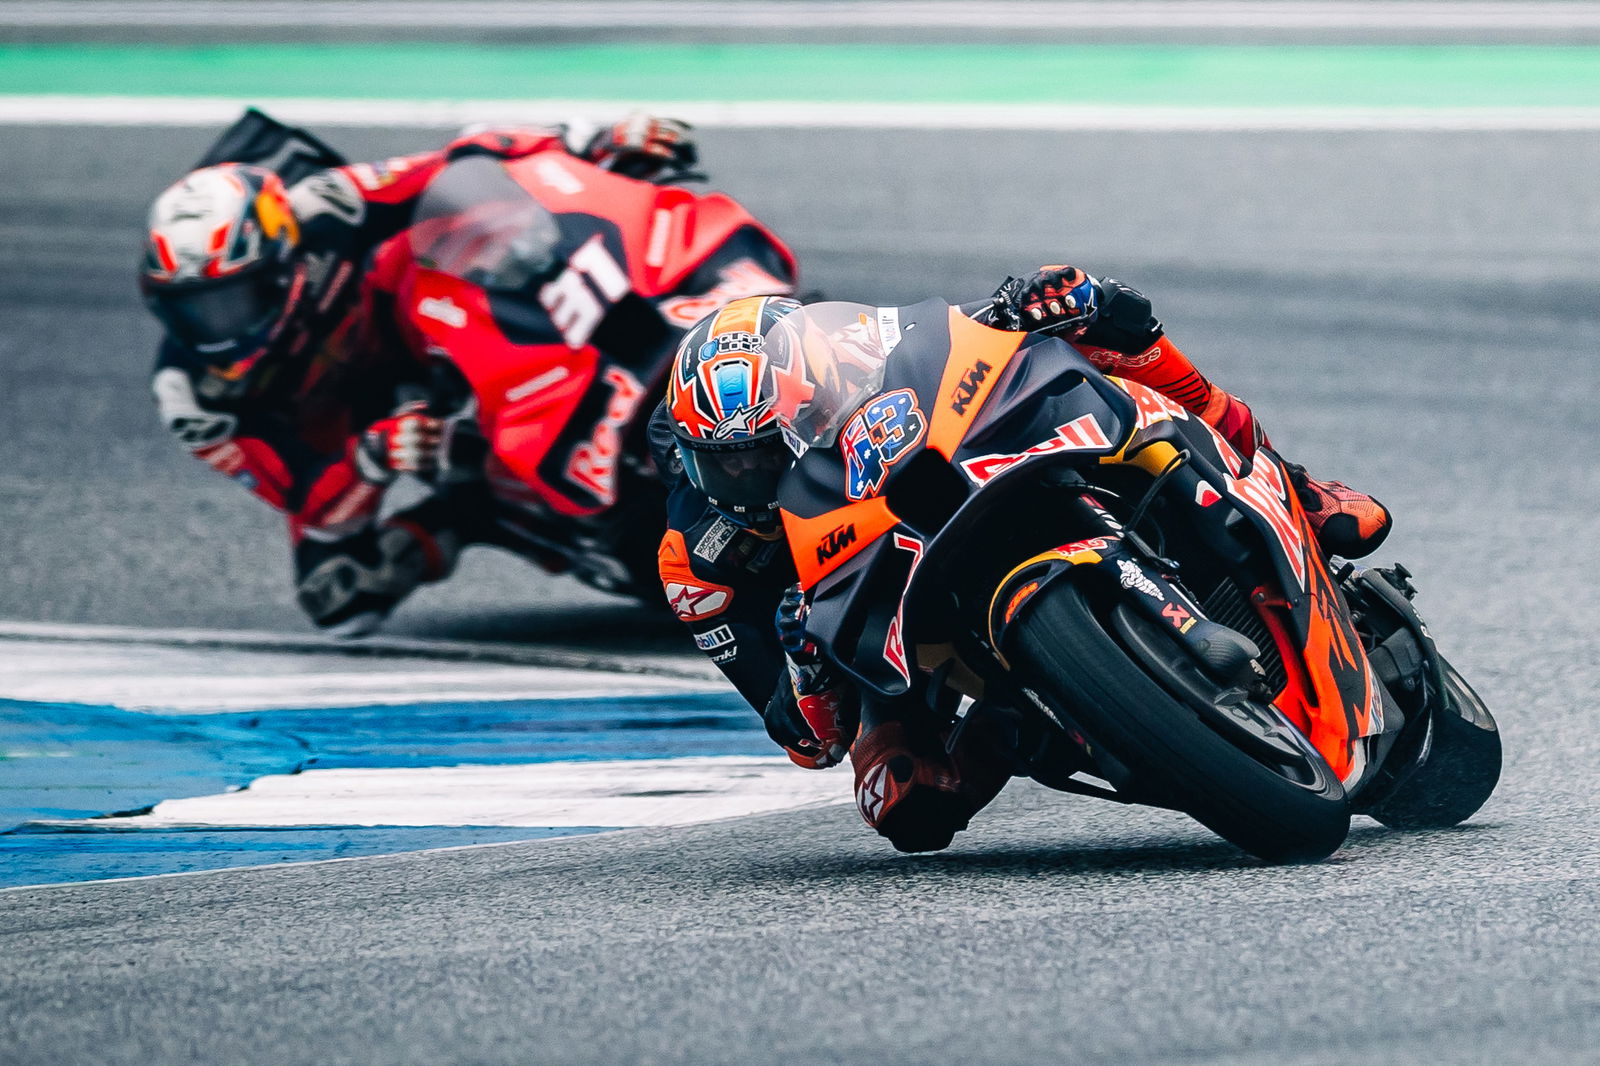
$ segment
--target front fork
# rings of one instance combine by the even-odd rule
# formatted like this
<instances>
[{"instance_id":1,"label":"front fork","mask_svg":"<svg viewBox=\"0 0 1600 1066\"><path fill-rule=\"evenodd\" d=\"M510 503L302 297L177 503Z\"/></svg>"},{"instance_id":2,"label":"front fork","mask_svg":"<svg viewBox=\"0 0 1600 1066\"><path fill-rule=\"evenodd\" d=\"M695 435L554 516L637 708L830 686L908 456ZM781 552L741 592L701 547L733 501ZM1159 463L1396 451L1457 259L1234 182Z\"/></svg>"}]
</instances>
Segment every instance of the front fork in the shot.
<instances>
[{"instance_id":1,"label":"front fork","mask_svg":"<svg viewBox=\"0 0 1600 1066\"><path fill-rule=\"evenodd\" d=\"M1094 535L1066 543L1025 560L1001 581L991 601L989 616L990 647L1003 649L1006 630L1026 614L1029 602L1042 590L1071 573L1101 582L1104 588L1116 590L1119 601L1165 630L1207 673L1225 685L1252 686L1266 676L1258 660L1262 652L1245 636L1208 620L1190 595L1167 576L1177 567L1154 551L1135 531L1125 528L1091 492L1081 492L1074 503L1083 527L1096 531Z\"/></svg>"}]
</instances>

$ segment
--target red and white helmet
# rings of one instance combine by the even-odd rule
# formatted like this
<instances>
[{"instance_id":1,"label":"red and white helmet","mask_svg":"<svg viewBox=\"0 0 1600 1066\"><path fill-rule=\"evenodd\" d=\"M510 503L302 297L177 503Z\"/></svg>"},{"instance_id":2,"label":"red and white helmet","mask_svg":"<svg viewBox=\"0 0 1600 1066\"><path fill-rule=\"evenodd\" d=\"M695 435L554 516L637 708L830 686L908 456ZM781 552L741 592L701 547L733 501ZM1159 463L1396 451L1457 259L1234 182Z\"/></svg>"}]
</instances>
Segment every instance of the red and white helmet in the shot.
<instances>
[{"instance_id":1,"label":"red and white helmet","mask_svg":"<svg viewBox=\"0 0 1600 1066\"><path fill-rule=\"evenodd\" d=\"M258 166L229 163L195 170L163 192L151 209L140 285L147 304L173 338L190 351L209 374L242 388L294 316L305 295L305 267L299 254L300 230L282 182L273 171Z\"/></svg>"},{"instance_id":2,"label":"red and white helmet","mask_svg":"<svg viewBox=\"0 0 1600 1066\"><path fill-rule=\"evenodd\" d=\"M781 436L763 338L769 328L802 305L793 299L777 296L753 296L732 301L691 328L680 343L672 371L666 403L686 475L718 511L744 526L760 529L771 528L778 520L777 488L780 478L794 461Z\"/></svg>"}]
</instances>

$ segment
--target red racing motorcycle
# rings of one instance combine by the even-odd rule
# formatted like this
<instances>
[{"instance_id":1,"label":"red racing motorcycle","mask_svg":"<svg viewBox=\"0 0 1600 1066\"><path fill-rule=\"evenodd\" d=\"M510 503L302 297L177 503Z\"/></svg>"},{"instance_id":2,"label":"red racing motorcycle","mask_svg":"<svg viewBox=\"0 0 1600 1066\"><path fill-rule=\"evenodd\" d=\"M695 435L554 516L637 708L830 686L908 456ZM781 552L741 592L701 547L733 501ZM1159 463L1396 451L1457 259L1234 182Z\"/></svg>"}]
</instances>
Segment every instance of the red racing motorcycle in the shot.
<instances>
[{"instance_id":1,"label":"red racing motorcycle","mask_svg":"<svg viewBox=\"0 0 1600 1066\"><path fill-rule=\"evenodd\" d=\"M682 187L704 176L671 166L648 182L625 177L576 157L548 151L512 161L472 154L450 163L433 178L417 204L406 238L383 246L372 269L383 272L395 291L396 328L410 346L433 357L433 381L415 397L449 425L449 463L431 487L449 489L449 503L472 542L494 544L603 590L655 601L661 597L654 556L665 526L665 489L654 468L645 428L682 332L725 302L742 296L792 293L798 268L790 250L734 198ZM289 183L346 160L318 139L252 109L218 141L202 164L226 159L267 165Z\"/></svg>"},{"instance_id":2,"label":"red racing motorcycle","mask_svg":"<svg viewBox=\"0 0 1600 1066\"><path fill-rule=\"evenodd\" d=\"M471 391L463 427L482 441L482 471L493 511L493 541L604 590L652 599L661 595L654 557L665 523L665 489L654 468L644 431L654 398L660 394L681 332L722 303L740 296L792 292L796 267L789 249L737 202L724 195L628 179L574 158L545 153L513 162L472 155L450 164L432 181L418 205L395 302L404 326Z\"/></svg>"},{"instance_id":3,"label":"red racing motorcycle","mask_svg":"<svg viewBox=\"0 0 1600 1066\"><path fill-rule=\"evenodd\" d=\"M1500 776L1500 736L1489 710L1441 654L1413 606L1408 571L1333 564L1322 556L1281 460L1267 448L1246 460L1199 418L1150 388L1103 374L1063 340L984 327L939 300L902 308L817 303L774 324L764 337L781 425L799 458L779 489L787 540L812 605L806 630L843 674L880 697L920 706L952 746L977 721L1009 751L1015 770L1055 789L1181 810L1245 850L1270 861L1319 860L1342 845L1354 812L1397 827L1453 826L1483 805Z\"/></svg>"}]
</instances>

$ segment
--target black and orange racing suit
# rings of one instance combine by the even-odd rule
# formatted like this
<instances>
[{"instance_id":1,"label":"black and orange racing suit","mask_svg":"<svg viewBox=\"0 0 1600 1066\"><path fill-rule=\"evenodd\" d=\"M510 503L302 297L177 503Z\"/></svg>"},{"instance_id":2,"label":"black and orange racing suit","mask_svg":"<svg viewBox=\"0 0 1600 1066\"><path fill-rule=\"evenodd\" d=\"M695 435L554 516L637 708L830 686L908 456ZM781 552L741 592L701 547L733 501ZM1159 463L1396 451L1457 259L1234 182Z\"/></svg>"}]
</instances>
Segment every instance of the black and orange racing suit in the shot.
<instances>
[{"instance_id":1,"label":"black and orange racing suit","mask_svg":"<svg viewBox=\"0 0 1600 1066\"><path fill-rule=\"evenodd\" d=\"M649 427L659 469L677 472L669 501L668 528L659 552L660 575L670 607L690 628L696 642L757 712L768 716L772 702L795 699L784 654L773 622L782 594L798 580L792 558L780 531L768 539L744 528L715 510L672 460L672 430L664 405L656 410ZM927 840L939 847L1000 789L1007 774L963 760L959 746L952 766L938 743L916 743L915 738L868 736L873 724L895 718L893 707L862 708L862 733L851 753L859 804L868 823L906 850L925 850ZM1101 369L1154 388L1205 419L1244 454L1252 455L1263 434L1247 406L1211 383L1167 337L1141 293L1107 279L1100 315L1073 345ZM881 762L907 752L925 767L937 763L930 776L959 785L960 799L932 809L931 816L951 819L951 827L891 825L881 818L872 776ZM962 306L973 319L1004 329L995 318L993 299ZM986 780L958 782L975 774Z\"/></svg>"},{"instance_id":2,"label":"black and orange racing suit","mask_svg":"<svg viewBox=\"0 0 1600 1066\"><path fill-rule=\"evenodd\" d=\"M192 453L287 516L302 604L318 624L337 624L351 604L320 604L306 589L307 575L344 552L369 568L384 566L376 522L384 487L363 477L357 458L361 432L409 396L427 395L439 387L433 371L399 335L393 295L372 265L394 241L404 241L418 202L432 178L448 163L472 153L515 159L541 152L570 153L558 130L491 130L459 138L439 151L324 169L300 180L288 191L300 228L311 313L293 327L274 354L277 373L246 401L227 405L208 395L205 367L170 336L160 344L152 385L162 421ZM445 576L453 556L425 511L390 519L418 545L421 574L396 578L399 587Z\"/></svg>"}]
</instances>

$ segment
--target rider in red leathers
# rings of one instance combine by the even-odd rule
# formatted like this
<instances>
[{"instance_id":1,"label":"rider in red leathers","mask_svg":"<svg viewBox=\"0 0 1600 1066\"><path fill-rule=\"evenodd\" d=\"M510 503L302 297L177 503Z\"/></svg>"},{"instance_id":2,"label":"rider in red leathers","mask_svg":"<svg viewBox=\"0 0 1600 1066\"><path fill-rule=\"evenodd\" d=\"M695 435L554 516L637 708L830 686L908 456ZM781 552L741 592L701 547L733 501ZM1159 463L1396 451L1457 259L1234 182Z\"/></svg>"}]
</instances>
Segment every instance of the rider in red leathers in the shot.
<instances>
[{"instance_id":1,"label":"rider in red leathers","mask_svg":"<svg viewBox=\"0 0 1600 1066\"><path fill-rule=\"evenodd\" d=\"M772 408L774 396L762 370L762 334L800 304L777 296L734 301L690 331L681 344L668 395L650 424L658 468L678 471L658 562L669 603L694 634L695 641L763 717L768 733L803 768L826 768L849 756L855 771L857 803L866 822L902 851L940 850L1002 789L1011 771L977 729L967 729L951 751L894 702L862 698L852 685L835 680L804 632L808 606L778 517L778 483L793 461ZM1044 267L1026 280L1008 279L990 299L962 306L971 318L997 328L1049 332L1063 336L1099 368L1162 392L1208 422L1248 458L1267 440L1247 405L1210 383L1168 338L1143 294L1112 279L1098 280L1071 266ZM1335 482L1317 481L1291 465L1292 480L1325 553L1357 558L1375 550L1390 529L1390 515L1378 501Z\"/></svg>"},{"instance_id":2,"label":"rider in red leathers","mask_svg":"<svg viewBox=\"0 0 1600 1066\"><path fill-rule=\"evenodd\" d=\"M224 162L194 170L161 194L151 210L141 284L147 304L166 329L154 370L153 389L162 421L192 453L288 516L299 603L315 624L341 636L369 632L417 585L448 576L464 543L446 494L380 519L383 492L400 473L431 475L451 463L453 447L473 447L466 436L453 441L452 422L438 416L441 383L436 366L399 336L393 294L373 266L404 235L425 187L446 164L473 154L509 160L549 153L582 158L629 177L646 178L667 167L688 167L696 156L683 123L635 115L590 137L565 129L491 129L459 137L440 150L369 163L323 167L286 186L273 169L249 163Z\"/></svg>"}]
</instances>

